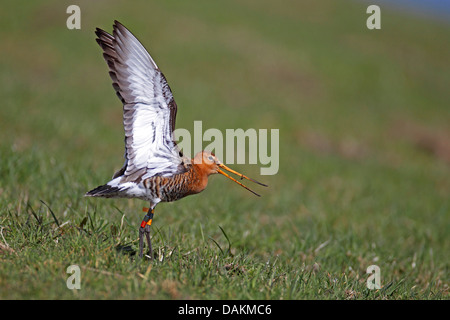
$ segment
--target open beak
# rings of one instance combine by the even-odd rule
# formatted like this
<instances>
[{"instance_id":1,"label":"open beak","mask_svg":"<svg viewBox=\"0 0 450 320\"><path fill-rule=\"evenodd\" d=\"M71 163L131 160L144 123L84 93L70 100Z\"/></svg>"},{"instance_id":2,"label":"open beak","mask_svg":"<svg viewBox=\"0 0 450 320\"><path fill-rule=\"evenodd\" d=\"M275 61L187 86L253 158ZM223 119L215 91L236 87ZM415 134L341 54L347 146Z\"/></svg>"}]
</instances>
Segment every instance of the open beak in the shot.
<instances>
[{"instance_id":1,"label":"open beak","mask_svg":"<svg viewBox=\"0 0 450 320\"><path fill-rule=\"evenodd\" d=\"M234 170L233 170L221 163L217 165L221 168L239 176L240 176L241 180L244 179L246 179L263 186L268 187L268 186L255 180L248 177ZM243 184L232 177L222 170L218 169L217 172L225 176L243 187L254 194L258 196L261 196Z\"/></svg>"}]
</instances>

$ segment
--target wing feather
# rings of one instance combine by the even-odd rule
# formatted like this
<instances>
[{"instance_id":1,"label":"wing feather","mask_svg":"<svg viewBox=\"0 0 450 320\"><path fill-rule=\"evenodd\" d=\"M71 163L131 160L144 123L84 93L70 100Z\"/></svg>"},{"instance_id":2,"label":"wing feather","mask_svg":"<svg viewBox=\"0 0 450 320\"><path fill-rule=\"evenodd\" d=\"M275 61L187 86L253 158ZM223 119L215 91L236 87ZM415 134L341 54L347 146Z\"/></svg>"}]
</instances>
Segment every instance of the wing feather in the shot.
<instances>
[{"instance_id":1,"label":"wing feather","mask_svg":"<svg viewBox=\"0 0 450 320\"><path fill-rule=\"evenodd\" d=\"M126 178L135 178L138 174L143 173L138 177L142 179L157 175L165 176L185 172L185 168L181 152L173 139L173 132L175 125L177 107L166 79L150 55L133 34L117 21L114 22L112 35L103 30L97 28L96 33L98 37L96 40L103 50L103 56L109 67L109 72L116 93L123 104L123 121L125 133L125 166L115 174L113 178L122 175Z\"/></svg>"}]
</instances>

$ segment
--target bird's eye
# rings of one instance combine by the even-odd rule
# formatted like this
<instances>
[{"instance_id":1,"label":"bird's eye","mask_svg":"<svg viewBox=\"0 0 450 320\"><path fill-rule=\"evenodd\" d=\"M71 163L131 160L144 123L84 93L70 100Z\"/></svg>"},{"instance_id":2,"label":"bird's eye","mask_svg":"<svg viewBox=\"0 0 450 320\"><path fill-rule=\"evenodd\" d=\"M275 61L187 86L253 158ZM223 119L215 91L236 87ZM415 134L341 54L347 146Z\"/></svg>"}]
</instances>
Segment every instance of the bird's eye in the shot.
<instances>
[{"instance_id":1,"label":"bird's eye","mask_svg":"<svg viewBox=\"0 0 450 320\"><path fill-rule=\"evenodd\" d=\"M214 161L213 157L212 156L208 156L208 160L213 161Z\"/></svg>"}]
</instances>

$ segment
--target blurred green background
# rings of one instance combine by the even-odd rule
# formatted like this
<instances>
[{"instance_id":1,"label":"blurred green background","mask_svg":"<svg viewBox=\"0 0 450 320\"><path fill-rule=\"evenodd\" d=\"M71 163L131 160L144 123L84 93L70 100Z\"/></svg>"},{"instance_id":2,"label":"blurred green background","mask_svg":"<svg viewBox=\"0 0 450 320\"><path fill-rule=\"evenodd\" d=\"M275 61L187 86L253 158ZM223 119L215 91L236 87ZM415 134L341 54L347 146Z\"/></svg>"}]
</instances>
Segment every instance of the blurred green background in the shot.
<instances>
[{"instance_id":1,"label":"blurred green background","mask_svg":"<svg viewBox=\"0 0 450 320\"><path fill-rule=\"evenodd\" d=\"M3 1L0 7L0 223L1 231L0 298L248 298L277 299L325 298L448 298L449 207L450 183L450 23L381 7L381 30L366 29L368 3L356 1L170 1ZM178 105L177 128L193 129L194 120L203 120L203 128L280 129L280 170L276 176L259 176L259 165L237 165L233 168L270 185L269 189L254 188L263 198L257 198L223 178L213 177L204 193L156 208L154 243L160 252L179 252L162 264L139 263L125 255L115 255L114 244L135 246L143 202L139 200L85 199L83 193L107 181L123 163L122 107L113 90L94 32L96 26L110 32L115 18L128 27L147 48L167 78ZM76 293L65 287L65 268L72 263L84 266L83 289ZM371 264L381 266L383 290L367 291L365 270ZM67 7L73 3L81 7L81 30L66 29ZM57 228L57 223L66 222L67 229ZM110 284L112 274L118 282ZM228 255L223 252L230 245Z\"/></svg>"}]
</instances>

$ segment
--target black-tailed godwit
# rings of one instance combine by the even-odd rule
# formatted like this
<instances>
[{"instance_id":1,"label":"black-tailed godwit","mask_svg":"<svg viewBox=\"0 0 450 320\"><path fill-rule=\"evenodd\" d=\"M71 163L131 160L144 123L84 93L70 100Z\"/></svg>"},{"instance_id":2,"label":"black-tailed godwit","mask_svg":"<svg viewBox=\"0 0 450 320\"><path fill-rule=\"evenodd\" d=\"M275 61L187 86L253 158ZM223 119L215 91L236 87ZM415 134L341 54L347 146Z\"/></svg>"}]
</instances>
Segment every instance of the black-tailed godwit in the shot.
<instances>
[{"instance_id":1,"label":"black-tailed godwit","mask_svg":"<svg viewBox=\"0 0 450 320\"><path fill-rule=\"evenodd\" d=\"M150 55L133 34L119 22L115 20L112 35L98 28L96 29L97 41L103 50L103 56L107 63L116 94L123 103L123 121L125 132L125 162L122 168L114 174L111 181L86 193L86 196L112 198L137 198L151 202L150 206L140 226L139 233L139 256L143 257L143 238L145 233L151 260L153 256L150 237L150 228L155 208L158 203L174 201L190 195L199 193L206 188L209 175L219 173L224 175L256 195L259 195L223 171L224 170L261 185L265 185L229 168L219 161L212 153L206 151L198 152L192 160L184 157L173 138L177 108L170 88L164 76Z\"/></svg>"}]
</instances>

